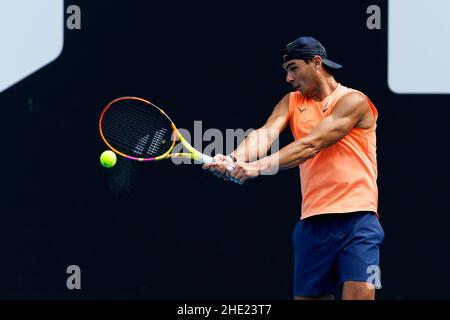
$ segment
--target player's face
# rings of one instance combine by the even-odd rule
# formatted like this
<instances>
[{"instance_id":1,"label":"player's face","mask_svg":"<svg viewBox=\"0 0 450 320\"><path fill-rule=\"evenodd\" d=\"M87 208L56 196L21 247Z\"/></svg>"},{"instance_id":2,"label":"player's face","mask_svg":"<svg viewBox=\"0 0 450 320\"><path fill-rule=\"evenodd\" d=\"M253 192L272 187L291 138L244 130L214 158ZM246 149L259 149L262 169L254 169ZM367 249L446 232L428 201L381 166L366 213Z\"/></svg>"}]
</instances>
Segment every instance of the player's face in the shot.
<instances>
[{"instance_id":1,"label":"player's face","mask_svg":"<svg viewBox=\"0 0 450 320\"><path fill-rule=\"evenodd\" d=\"M283 64L283 68L287 71L286 77L286 81L292 86L295 91L299 91L305 96L310 96L315 89L317 85L317 76L312 63L307 63L303 60L298 59L294 60L290 60Z\"/></svg>"}]
</instances>

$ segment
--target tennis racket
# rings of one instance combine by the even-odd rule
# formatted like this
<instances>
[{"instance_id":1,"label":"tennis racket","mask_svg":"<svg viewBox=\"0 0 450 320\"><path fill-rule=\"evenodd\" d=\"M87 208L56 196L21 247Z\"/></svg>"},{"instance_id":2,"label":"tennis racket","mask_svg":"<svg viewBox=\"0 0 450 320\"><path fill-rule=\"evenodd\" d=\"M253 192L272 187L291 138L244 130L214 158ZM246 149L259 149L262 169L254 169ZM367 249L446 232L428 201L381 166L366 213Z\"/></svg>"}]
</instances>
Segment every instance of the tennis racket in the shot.
<instances>
[{"instance_id":1,"label":"tennis racket","mask_svg":"<svg viewBox=\"0 0 450 320\"><path fill-rule=\"evenodd\" d=\"M171 119L161 108L149 101L138 97L121 97L110 102L101 113L99 124L99 128L100 134L103 140L110 149L119 155L128 159L139 161L157 161L174 157L180 157L189 158L202 163L211 163L213 159L209 156L201 153L191 146L180 133ZM171 153L178 138L189 153ZM227 169L231 171L235 168L231 165Z\"/></svg>"}]
</instances>

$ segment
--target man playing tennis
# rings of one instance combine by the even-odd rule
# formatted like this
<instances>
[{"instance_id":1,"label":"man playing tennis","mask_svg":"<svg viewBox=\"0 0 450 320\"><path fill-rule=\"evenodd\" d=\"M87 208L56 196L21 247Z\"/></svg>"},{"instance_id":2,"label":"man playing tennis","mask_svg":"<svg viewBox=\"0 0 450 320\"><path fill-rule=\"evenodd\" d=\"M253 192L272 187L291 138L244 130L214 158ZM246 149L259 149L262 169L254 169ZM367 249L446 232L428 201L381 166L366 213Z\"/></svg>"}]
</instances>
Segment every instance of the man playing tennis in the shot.
<instances>
[{"instance_id":1,"label":"man playing tennis","mask_svg":"<svg viewBox=\"0 0 450 320\"><path fill-rule=\"evenodd\" d=\"M287 71L286 80L295 90L281 99L264 125L250 134L230 156L217 155L212 164L206 164L202 167L221 177L242 183L276 167L280 170L299 167L302 197L301 217L293 233L295 257L294 294L296 299L332 299L338 285L342 285L342 299L375 299L375 287L381 287L379 276L379 249L384 237L384 233L377 216L378 191L377 186L376 133L377 110L370 100L361 92L343 86L334 79L333 70L343 67L327 58L326 49L313 37L300 37L286 46L283 53L283 68ZM285 129L289 122L295 140L275 154L256 160L268 151L277 136L270 133L274 130L278 133ZM228 171L230 164L234 165L234 170Z\"/></svg>"}]
</instances>

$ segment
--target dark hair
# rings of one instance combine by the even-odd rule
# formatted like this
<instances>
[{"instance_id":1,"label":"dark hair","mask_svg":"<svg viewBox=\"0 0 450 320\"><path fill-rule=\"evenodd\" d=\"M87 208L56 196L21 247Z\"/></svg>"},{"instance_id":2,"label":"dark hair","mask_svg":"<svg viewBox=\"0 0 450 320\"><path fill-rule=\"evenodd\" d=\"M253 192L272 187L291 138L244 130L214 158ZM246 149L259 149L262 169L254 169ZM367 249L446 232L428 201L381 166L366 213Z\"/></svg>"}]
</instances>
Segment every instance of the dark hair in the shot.
<instances>
[{"instance_id":1,"label":"dark hair","mask_svg":"<svg viewBox=\"0 0 450 320\"><path fill-rule=\"evenodd\" d=\"M334 76L334 71L336 71L332 68L331 68L324 64L322 64L322 66L330 75ZM302 59L308 64L314 59L312 58L308 58L306 59Z\"/></svg>"}]
</instances>

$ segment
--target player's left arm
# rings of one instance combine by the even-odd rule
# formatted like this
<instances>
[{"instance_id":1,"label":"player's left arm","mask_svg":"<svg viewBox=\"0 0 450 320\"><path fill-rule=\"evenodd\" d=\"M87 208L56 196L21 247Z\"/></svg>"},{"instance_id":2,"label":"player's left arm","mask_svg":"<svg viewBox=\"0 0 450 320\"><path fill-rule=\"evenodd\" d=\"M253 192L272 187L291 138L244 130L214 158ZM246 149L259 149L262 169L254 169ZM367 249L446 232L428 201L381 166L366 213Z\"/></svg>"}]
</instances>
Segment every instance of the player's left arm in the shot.
<instances>
[{"instance_id":1,"label":"player's left arm","mask_svg":"<svg viewBox=\"0 0 450 320\"><path fill-rule=\"evenodd\" d=\"M331 114L316 125L307 136L293 142L282 149L278 152L257 161L249 163L237 163L235 169L230 175L242 183L247 179L257 177L262 171L275 169L282 170L296 167L300 164L316 156L322 150L334 144L345 136L352 128L367 124L369 120L375 121L367 99L365 96L359 93L349 93L341 98L336 104Z\"/></svg>"}]
</instances>

